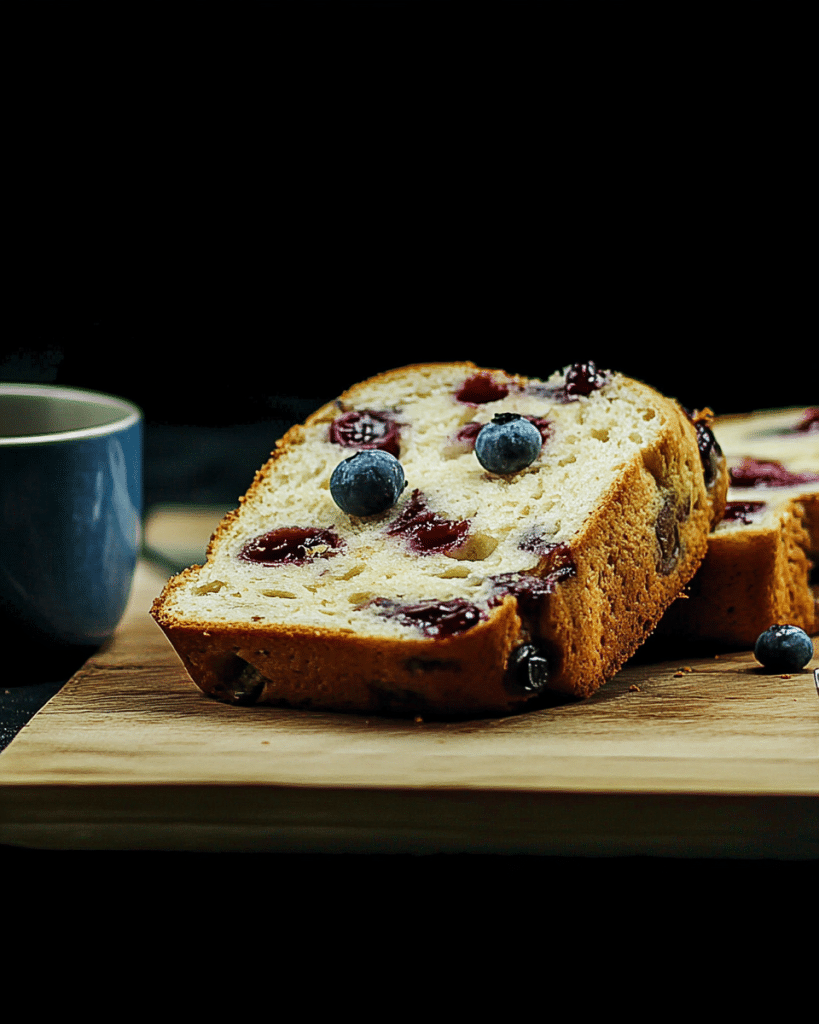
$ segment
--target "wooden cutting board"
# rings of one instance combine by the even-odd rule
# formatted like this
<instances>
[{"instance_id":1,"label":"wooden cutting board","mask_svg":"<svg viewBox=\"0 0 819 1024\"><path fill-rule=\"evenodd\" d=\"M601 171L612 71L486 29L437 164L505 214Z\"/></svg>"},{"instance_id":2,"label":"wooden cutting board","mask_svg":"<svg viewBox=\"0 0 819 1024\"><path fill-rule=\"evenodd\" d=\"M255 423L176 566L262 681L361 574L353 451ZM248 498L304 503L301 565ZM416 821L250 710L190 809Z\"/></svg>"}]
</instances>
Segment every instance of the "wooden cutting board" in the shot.
<instances>
[{"instance_id":1,"label":"wooden cutting board","mask_svg":"<svg viewBox=\"0 0 819 1024\"><path fill-rule=\"evenodd\" d=\"M226 706L206 698L192 684L147 609L166 578L144 563L138 573L128 613L115 637L35 716L0 756L0 843L50 849L263 850L282 852L469 852L517 854L815 858L819 853L819 701L810 670L786 678L759 673L750 653L678 662L630 665L590 700L503 719L443 723Z\"/></svg>"}]
</instances>

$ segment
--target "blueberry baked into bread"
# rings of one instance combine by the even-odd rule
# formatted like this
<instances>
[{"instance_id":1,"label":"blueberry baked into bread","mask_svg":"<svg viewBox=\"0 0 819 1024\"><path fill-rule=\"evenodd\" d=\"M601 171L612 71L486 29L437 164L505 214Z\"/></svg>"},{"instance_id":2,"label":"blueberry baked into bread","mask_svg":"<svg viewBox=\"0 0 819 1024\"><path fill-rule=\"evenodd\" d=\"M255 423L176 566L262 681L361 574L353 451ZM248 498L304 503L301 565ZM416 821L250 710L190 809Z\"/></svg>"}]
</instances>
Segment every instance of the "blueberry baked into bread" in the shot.
<instances>
[{"instance_id":1,"label":"blueberry baked into bread","mask_svg":"<svg viewBox=\"0 0 819 1024\"><path fill-rule=\"evenodd\" d=\"M688 590L688 599L675 602L659 628L657 637L674 638L678 643L703 642L729 647L752 647L760 634L777 622L797 626L810 635L819 633L819 610L817 586L811 584L811 571L819 559L819 408L793 408L717 418L712 428L727 459L730 480L726 512L709 539L707 556Z\"/></svg>"},{"instance_id":2,"label":"blueberry baked into bread","mask_svg":"<svg viewBox=\"0 0 819 1024\"><path fill-rule=\"evenodd\" d=\"M470 715L506 713L532 706L546 690L583 698L596 690L630 657L693 575L705 553L709 529L722 515L727 475L706 428L697 427L678 405L640 382L579 363L542 382L464 363L410 365L361 382L287 432L235 511L224 519L209 544L207 561L170 580L151 611L200 689L219 700L330 710Z\"/></svg>"}]
</instances>

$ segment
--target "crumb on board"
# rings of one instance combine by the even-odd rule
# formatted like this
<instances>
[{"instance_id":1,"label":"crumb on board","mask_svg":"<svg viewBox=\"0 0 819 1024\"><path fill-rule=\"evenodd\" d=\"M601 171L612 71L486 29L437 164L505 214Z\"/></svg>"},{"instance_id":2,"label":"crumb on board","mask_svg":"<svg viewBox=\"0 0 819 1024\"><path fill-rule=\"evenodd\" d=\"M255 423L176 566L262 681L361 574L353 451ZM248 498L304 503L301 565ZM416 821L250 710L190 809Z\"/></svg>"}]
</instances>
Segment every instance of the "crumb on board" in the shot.
<instances>
[{"instance_id":1,"label":"crumb on board","mask_svg":"<svg viewBox=\"0 0 819 1024\"><path fill-rule=\"evenodd\" d=\"M641 692L640 687L635 684L631 684L628 689L628 692Z\"/></svg>"}]
</instances>

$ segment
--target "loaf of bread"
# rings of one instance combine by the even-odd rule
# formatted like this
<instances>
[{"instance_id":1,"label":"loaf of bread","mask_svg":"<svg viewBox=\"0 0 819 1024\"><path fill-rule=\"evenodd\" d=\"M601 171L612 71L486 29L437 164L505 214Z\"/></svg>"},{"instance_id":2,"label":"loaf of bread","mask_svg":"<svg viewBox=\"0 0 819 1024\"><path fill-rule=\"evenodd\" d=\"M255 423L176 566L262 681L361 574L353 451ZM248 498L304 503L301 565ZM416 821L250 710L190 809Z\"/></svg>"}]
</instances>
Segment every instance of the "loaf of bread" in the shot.
<instances>
[{"instance_id":1,"label":"loaf of bread","mask_svg":"<svg viewBox=\"0 0 819 1024\"><path fill-rule=\"evenodd\" d=\"M812 635L819 632L819 590L811 582L811 572L819 557L819 409L792 408L717 418L712 427L729 464L730 484L725 515L710 536L706 559L686 592L687 596L673 604L658 630L658 636L684 644L700 643L735 648L752 647L760 634L774 624L793 624Z\"/></svg>"},{"instance_id":2,"label":"loaf of bread","mask_svg":"<svg viewBox=\"0 0 819 1024\"><path fill-rule=\"evenodd\" d=\"M234 512L221 523L208 548L207 562L171 579L151 611L203 692L223 701L331 710L438 715L500 714L537 705L551 691L582 698L594 692L630 657L693 575L705 553L708 533L725 505L726 474L716 451L702 444L703 434L677 403L632 379L579 363L540 382L465 362L408 366L359 383L286 433ZM362 448L378 448L399 458L407 485L387 511L365 516L348 515L336 504L329 487L334 468ZM473 451L479 429L503 412L526 418L538 428L543 446L529 466L506 475L485 470Z\"/></svg>"}]
</instances>

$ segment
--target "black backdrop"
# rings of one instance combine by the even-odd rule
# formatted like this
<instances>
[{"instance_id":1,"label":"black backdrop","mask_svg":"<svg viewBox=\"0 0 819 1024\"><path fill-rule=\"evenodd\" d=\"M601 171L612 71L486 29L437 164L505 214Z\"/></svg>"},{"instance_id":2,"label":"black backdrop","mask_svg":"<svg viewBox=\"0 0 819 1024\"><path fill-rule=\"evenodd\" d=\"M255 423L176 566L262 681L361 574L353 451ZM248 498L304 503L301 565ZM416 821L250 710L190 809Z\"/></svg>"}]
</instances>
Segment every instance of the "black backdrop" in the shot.
<instances>
[{"instance_id":1,"label":"black backdrop","mask_svg":"<svg viewBox=\"0 0 819 1024\"><path fill-rule=\"evenodd\" d=\"M155 422L228 424L269 418L277 395L323 401L365 375L412 361L464 359L538 376L585 357L637 376L690 404L727 412L818 401L816 63L811 17L762 9L684 16L671 11L650 21L622 4L556 14L535 3L488 4L363 2L244 5L240 13L167 6L159 18L125 5L102 17L94 4L38 4L14 38L27 69L8 125L10 254L0 379L38 379L103 389L132 397Z\"/></svg>"}]
</instances>

